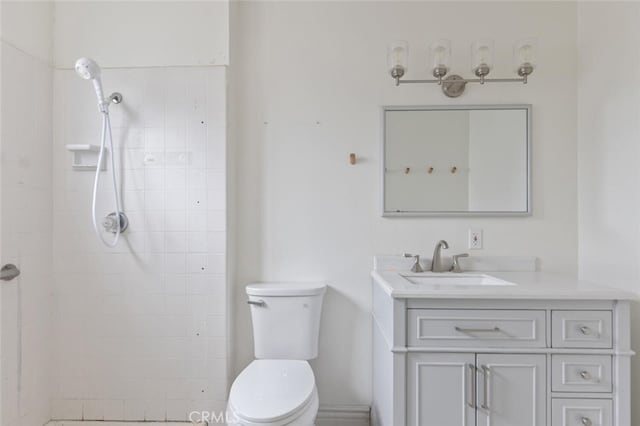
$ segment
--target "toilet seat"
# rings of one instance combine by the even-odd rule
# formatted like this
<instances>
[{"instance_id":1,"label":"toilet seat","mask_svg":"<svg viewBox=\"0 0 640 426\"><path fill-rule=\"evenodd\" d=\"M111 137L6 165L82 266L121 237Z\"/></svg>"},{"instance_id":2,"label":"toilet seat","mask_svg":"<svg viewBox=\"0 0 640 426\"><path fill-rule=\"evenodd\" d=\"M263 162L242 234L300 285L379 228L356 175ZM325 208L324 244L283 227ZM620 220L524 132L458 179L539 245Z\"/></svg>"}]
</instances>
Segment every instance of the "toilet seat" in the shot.
<instances>
[{"instance_id":1,"label":"toilet seat","mask_svg":"<svg viewBox=\"0 0 640 426\"><path fill-rule=\"evenodd\" d=\"M315 378L310 366L306 361L296 360L266 360L262 359L253 361L250 365L241 372L232 385L229 400L229 405L238 420L251 424L287 424L300 416L317 397Z\"/></svg>"}]
</instances>

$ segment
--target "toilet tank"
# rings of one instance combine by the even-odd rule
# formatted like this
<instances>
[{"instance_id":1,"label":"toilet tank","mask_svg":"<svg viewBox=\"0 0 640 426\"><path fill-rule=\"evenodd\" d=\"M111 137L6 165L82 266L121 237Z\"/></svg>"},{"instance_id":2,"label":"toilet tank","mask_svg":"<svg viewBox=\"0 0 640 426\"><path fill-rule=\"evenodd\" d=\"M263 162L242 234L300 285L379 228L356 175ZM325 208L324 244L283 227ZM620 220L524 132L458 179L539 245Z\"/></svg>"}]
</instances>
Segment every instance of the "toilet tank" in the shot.
<instances>
[{"instance_id":1,"label":"toilet tank","mask_svg":"<svg viewBox=\"0 0 640 426\"><path fill-rule=\"evenodd\" d=\"M322 283L258 283L247 285L246 290L252 318L255 355L257 359L279 359L308 360L316 358L318 353L318 343L323 296L326 290L326 285Z\"/></svg>"}]
</instances>

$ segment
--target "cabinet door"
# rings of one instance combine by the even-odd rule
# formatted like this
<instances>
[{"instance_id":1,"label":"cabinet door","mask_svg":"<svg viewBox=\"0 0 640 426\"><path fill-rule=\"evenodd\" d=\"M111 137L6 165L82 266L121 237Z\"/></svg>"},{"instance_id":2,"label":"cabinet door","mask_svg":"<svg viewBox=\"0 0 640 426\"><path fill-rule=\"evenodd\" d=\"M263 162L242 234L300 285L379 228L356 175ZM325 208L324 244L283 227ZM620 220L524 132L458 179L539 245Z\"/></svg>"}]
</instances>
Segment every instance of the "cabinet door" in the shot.
<instances>
[{"instance_id":1,"label":"cabinet door","mask_svg":"<svg viewBox=\"0 0 640 426\"><path fill-rule=\"evenodd\" d=\"M412 353L408 354L407 388L407 425L412 426L475 426L475 409L474 400L476 395L475 354L455 354L451 353L439 354Z\"/></svg>"},{"instance_id":2,"label":"cabinet door","mask_svg":"<svg viewBox=\"0 0 640 426\"><path fill-rule=\"evenodd\" d=\"M546 426L546 355L530 355L478 354L477 359L478 379L477 422L478 426Z\"/></svg>"}]
</instances>

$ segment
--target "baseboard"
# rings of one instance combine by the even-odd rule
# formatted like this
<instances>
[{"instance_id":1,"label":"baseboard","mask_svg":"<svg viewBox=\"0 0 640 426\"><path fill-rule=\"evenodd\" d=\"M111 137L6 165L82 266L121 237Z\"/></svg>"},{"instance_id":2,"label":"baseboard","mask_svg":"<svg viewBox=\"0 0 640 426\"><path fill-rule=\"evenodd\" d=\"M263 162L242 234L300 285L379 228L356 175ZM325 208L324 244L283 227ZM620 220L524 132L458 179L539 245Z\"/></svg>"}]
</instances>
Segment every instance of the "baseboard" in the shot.
<instances>
[{"instance_id":1,"label":"baseboard","mask_svg":"<svg viewBox=\"0 0 640 426\"><path fill-rule=\"evenodd\" d=\"M69 420L52 420L44 426L189 426L193 424L190 422L159 422L151 421L147 422L143 421L91 421Z\"/></svg>"},{"instance_id":2,"label":"baseboard","mask_svg":"<svg viewBox=\"0 0 640 426\"><path fill-rule=\"evenodd\" d=\"M370 406L352 405L343 406L341 405L321 405L319 409L316 421L316 426L370 426Z\"/></svg>"},{"instance_id":3,"label":"baseboard","mask_svg":"<svg viewBox=\"0 0 640 426\"><path fill-rule=\"evenodd\" d=\"M319 409L316 421L316 426L370 426L370 409L368 406L352 405L342 406L336 405L321 405ZM44 426L180 426L191 425L191 423L179 422L148 422L126 421L89 421L67 420L52 420Z\"/></svg>"}]
</instances>

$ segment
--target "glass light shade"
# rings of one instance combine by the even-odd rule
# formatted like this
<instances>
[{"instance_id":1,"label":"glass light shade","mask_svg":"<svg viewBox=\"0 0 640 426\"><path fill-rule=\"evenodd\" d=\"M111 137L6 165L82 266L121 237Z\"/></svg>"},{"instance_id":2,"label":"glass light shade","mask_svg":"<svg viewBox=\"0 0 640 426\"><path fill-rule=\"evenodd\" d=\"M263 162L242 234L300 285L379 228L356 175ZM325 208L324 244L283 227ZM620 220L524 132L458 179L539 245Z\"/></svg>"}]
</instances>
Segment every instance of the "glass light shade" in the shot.
<instances>
[{"instance_id":1,"label":"glass light shade","mask_svg":"<svg viewBox=\"0 0 640 426\"><path fill-rule=\"evenodd\" d=\"M528 38L517 41L514 46L514 62L516 70L520 70L523 66L527 66L532 68L533 70L536 66L538 44L537 39L533 38Z\"/></svg>"},{"instance_id":2,"label":"glass light shade","mask_svg":"<svg viewBox=\"0 0 640 426\"><path fill-rule=\"evenodd\" d=\"M388 68L390 72L393 75L401 70L401 74L407 73L408 67L408 42L400 40L392 43L388 48Z\"/></svg>"},{"instance_id":3,"label":"glass light shade","mask_svg":"<svg viewBox=\"0 0 640 426\"><path fill-rule=\"evenodd\" d=\"M430 45L429 50L430 64L433 69L441 68L447 71L449 70L451 54L451 41L449 40L442 39L435 42Z\"/></svg>"},{"instance_id":4,"label":"glass light shade","mask_svg":"<svg viewBox=\"0 0 640 426\"><path fill-rule=\"evenodd\" d=\"M472 70L475 74L480 70L486 71L487 74L493 67L494 59L494 41L489 39L485 39L481 40L478 40L472 44L471 50Z\"/></svg>"}]
</instances>

